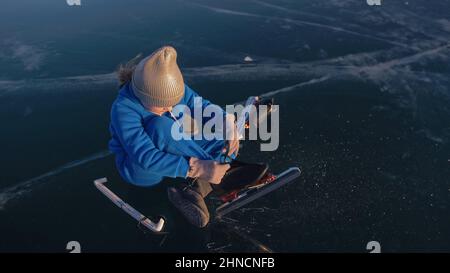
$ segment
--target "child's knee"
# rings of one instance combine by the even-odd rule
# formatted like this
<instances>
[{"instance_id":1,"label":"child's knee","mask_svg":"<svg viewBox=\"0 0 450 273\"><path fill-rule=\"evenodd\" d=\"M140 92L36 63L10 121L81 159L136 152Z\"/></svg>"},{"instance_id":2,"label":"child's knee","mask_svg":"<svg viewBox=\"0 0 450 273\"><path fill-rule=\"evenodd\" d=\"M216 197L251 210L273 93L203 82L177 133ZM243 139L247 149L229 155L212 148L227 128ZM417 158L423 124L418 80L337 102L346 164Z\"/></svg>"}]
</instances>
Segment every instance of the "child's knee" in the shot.
<instances>
[{"instance_id":1,"label":"child's knee","mask_svg":"<svg viewBox=\"0 0 450 273\"><path fill-rule=\"evenodd\" d=\"M160 117L155 117L148 120L144 122L144 128L147 134L151 137L165 137L163 138L170 136L171 132L171 128L173 124L173 121L168 118L162 116Z\"/></svg>"}]
</instances>

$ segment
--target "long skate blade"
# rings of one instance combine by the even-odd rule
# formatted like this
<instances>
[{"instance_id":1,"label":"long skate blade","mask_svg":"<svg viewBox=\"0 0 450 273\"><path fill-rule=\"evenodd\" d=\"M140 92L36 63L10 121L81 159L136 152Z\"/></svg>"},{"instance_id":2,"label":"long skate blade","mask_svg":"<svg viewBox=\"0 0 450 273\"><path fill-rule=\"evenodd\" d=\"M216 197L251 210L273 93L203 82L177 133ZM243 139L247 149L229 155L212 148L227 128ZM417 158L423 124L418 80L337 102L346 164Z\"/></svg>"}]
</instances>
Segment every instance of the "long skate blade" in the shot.
<instances>
[{"instance_id":1,"label":"long skate blade","mask_svg":"<svg viewBox=\"0 0 450 273\"><path fill-rule=\"evenodd\" d=\"M219 218L263 196L291 182L296 178L300 176L301 171L298 167L292 167L277 176L276 180L270 183L259 188L250 189L232 201L226 203L220 206L216 210L216 217Z\"/></svg>"}]
</instances>

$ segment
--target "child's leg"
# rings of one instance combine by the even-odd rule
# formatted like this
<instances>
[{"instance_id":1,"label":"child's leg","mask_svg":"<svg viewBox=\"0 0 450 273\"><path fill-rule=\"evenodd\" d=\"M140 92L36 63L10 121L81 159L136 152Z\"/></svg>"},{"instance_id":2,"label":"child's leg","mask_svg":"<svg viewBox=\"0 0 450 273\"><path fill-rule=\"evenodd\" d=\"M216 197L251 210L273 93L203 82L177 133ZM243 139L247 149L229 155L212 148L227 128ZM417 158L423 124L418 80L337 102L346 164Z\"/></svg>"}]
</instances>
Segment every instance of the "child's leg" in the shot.
<instances>
[{"instance_id":1,"label":"child's leg","mask_svg":"<svg viewBox=\"0 0 450 273\"><path fill-rule=\"evenodd\" d=\"M205 180L197 179L195 184L193 186L192 184L192 189L196 191L198 193L204 198L210 193L213 191L212 185L207 181Z\"/></svg>"},{"instance_id":2,"label":"child's leg","mask_svg":"<svg viewBox=\"0 0 450 273\"><path fill-rule=\"evenodd\" d=\"M210 160L215 159L195 141L192 139L184 139L176 140L172 135L172 126L175 121L165 116L161 116L152 118L145 123L145 130L150 137L157 148L163 151L173 154L190 157L195 157L204 160Z\"/></svg>"},{"instance_id":3,"label":"child's leg","mask_svg":"<svg viewBox=\"0 0 450 273\"><path fill-rule=\"evenodd\" d=\"M206 139L196 140L192 137L192 139L184 139L176 140L172 135L172 126L175 121L165 116L151 118L145 124L145 129L157 148L168 153L191 157L195 157L204 160L215 160L220 162L224 162L222 155L222 150L227 142L226 140L220 139L204 140ZM236 155L232 155L231 158L234 159ZM229 163L229 160L225 161Z\"/></svg>"}]
</instances>

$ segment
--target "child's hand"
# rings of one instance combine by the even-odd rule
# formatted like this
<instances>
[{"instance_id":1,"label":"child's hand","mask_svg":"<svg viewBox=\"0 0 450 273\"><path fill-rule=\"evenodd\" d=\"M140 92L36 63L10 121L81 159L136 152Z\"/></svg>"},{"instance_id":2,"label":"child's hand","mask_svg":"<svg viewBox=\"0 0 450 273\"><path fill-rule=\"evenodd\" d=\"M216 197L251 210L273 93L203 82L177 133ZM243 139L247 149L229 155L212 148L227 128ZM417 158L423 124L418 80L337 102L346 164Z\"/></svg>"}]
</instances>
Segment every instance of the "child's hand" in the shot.
<instances>
[{"instance_id":1,"label":"child's hand","mask_svg":"<svg viewBox=\"0 0 450 273\"><path fill-rule=\"evenodd\" d=\"M202 160L195 158L191 158L189 162L190 166L187 176L193 178L197 178L208 181L213 184L220 184L223 177L230 167L230 164L221 164L215 161L211 160Z\"/></svg>"},{"instance_id":2,"label":"child's hand","mask_svg":"<svg viewBox=\"0 0 450 273\"><path fill-rule=\"evenodd\" d=\"M238 155L239 147L239 139L237 127L235 123L235 119L234 115L228 115L227 114L225 123L226 127L226 139L228 140L228 144L229 148L227 156L231 156L233 154ZM225 147L222 151L224 154L227 150Z\"/></svg>"},{"instance_id":3,"label":"child's hand","mask_svg":"<svg viewBox=\"0 0 450 273\"><path fill-rule=\"evenodd\" d=\"M235 138L232 139L228 141L229 149L227 156L231 156L233 154L238 155L239 147L239 140L236 133L235 135ZM222 152L225 153L226 151L225 147ZM236 131L235 129L235 133Z\"/></svg>"}]
</instances>

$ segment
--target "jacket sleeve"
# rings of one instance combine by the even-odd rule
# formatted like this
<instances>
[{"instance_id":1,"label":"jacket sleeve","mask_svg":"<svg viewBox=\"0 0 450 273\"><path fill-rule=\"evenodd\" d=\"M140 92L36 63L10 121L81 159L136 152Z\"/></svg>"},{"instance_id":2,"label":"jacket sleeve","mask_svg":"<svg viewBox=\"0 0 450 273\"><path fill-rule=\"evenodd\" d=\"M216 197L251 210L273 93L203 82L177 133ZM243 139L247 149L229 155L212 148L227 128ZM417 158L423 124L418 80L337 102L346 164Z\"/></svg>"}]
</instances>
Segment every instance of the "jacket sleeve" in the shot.
<instances>
[{"instance_id":1,"label":"jacket sleeve","mask_svg":"<svg viewBox=\"0 0 450 273\"><path fill-rule=\"evenodd\" d=\"M139 114L125 105L115 105L111 112L111 121L115 129L117 135L121 143L129 158L135 162L144 169L150 172L155 172L162 176L175 177L186 177L189 166L189 162L187 157L180 156L160 151L154 144L148 135L145 131Z\"/></svg>"}]
</instances>

